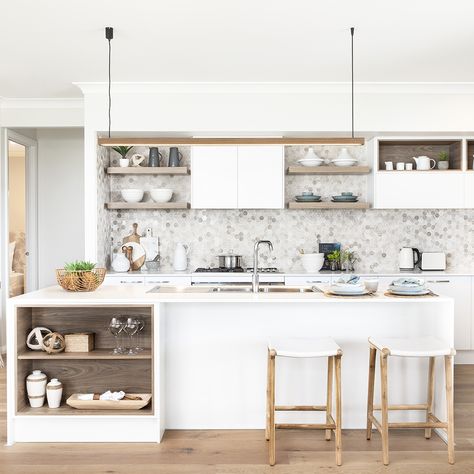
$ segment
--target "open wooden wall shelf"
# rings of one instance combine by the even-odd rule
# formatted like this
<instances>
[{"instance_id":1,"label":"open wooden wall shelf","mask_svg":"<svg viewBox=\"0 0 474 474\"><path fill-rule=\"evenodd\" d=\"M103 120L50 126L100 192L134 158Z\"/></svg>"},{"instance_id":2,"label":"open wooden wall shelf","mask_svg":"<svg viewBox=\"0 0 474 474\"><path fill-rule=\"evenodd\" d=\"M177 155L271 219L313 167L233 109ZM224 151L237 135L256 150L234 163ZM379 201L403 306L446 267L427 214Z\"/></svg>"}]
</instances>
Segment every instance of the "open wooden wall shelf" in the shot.
<instances>
[{"instance_id":1,"label":"open wooden wall shelf","mask_svg":"<svg viewBox=\"0 0 474 474\"><path fill-rule=\"evenodd\" d=\"M306 209L315 209L313 210L322 209L369 209L371 204L364 202L346 203L324 202L293 202L288 202L288 209L300 209L298 210Z\"/></svg>"},{"instance_id":2,"label":"open wooden wall shelf","mask_svg":"<svg viewBox=\"0 0 474 474\"><path fill-rule=\"evenodd\" d=\"M287 174L290 175L357 175L369 174L371 170L369 166L354 166L348 167L326 166L309 167L305 166L289 166L287 169Z\"/></svg>"},{"instance_id":3,"label":"open wooden wall shelf","mask_svg":"<svg viewBox=\"0 0 474 474\"><path fill-rule=\"evenodd\" d=\"M187 165L182 167L107 167L107 174L122 175L185 175L191 174Z\"/></svg>"},{"instance_id":4,"label":"open wooden wall shelf","mask_svg":"<svg viewBox=\"0 0 474 474\"><path fill-rule=\"evenodd\" d=\"M111 354L112 349L96 349L89 352L64 352L53 354L49 354L42 351L38 351L24 350L18 353L18 359L21 360L134 360L151 359L152 357L151 350L145 350L137 354L132 355L122 354Z\"/></svg>"},{"instance_id":5,"label":"open wooden wall shelf","mask_svg":"<svg viewBox=\"0 0 474 474\"><path fill-rule=\"evenodd\" d=\"M127 202L110 202L106 204L106 209L132 209L137 210L141 209L145 210L174 209L190 209L190 204L186 202L168 202L164 203L146 202L131 203Z\"/></svg>"}]
</instances>

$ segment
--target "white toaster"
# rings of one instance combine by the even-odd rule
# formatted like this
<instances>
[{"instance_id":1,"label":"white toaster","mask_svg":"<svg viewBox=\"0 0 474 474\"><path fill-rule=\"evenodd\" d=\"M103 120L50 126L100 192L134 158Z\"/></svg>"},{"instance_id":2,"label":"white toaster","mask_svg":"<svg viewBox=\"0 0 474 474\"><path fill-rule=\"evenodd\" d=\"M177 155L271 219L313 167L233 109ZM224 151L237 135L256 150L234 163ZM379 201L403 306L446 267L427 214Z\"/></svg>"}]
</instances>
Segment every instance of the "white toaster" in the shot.
<instances>
[{"instance_id":1,"label":"white toaster","mask_svg":"<svg viewBox=\"0 0 474 474\"><path fill-rule=\"evenodd\" d=\"M446 270L446 254L443 252L423 252L421 258L421 270Z\"/></svg>"}]
</instances>

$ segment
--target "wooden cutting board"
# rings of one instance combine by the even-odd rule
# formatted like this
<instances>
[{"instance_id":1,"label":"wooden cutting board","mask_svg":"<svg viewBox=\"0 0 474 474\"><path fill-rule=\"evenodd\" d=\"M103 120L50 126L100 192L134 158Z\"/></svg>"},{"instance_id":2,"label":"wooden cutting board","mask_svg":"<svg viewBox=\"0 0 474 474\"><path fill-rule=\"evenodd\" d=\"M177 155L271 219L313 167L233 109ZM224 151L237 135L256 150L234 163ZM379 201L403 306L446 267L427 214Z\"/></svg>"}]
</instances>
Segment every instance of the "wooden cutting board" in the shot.
<instances>
[{"instance_id":1,"label":"wooden cutting board","mask_svg":"<svg viewBox=\"0 0 474 474\"><path fill-rule=\"evenodd\" d=\"M140 243L141 236L137 233L138 223L134 223L133 226L133 232L129 235L123 238L123 244L125 244L129 242L133 242Z\"/></svg>"}]
</instances>

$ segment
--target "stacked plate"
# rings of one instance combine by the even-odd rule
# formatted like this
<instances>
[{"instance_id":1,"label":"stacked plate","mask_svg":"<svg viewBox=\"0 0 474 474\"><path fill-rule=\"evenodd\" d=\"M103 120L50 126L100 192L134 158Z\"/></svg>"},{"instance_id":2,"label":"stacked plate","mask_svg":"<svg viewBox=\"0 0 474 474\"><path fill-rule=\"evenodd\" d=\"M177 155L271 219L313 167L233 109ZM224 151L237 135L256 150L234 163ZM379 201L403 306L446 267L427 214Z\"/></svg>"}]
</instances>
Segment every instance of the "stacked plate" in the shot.
<instances>
[{"instance_id":1,"label":"stacked plate","mask_svg":"<svg viewBox=\"0 0 474 474\"><path fill-rule=\"evenodd\" d=\"M321 200L321 196L319 195L315 195L311 192L304 192L300 195L295 196L295 200L298 202L320 202Z\"/></svg>"},{"instance_id":2,"label":"stacked plate","mask_svg":"<svg viewBox=\"0 0 474 474\"><path fill-rule=\"evenodd\" d=\"M332 202L357 202L359 197L355 195L354 196L352 192L344 192L340 194L342 195L332 196Z\"/></svg>"},{"instance_id":3,"label":"stacked plate","mask_svg":"<svg viewBox=\"0 0 474 474\"><path fill-rule=\"evenodd\" d=\"M320 166L324 163L324 159L323 159L319 157L314 157L316 158L307 158L301 159L297 161L300 165L308 167L315 167Z\"/></svg>"},{"instance_id":4,"label":"stacked plate","mask_svg":"<svg viewBox=\"0 0 474 474\"><path fill-rule=\"evenodd\" d=\"M429 294L430 290L426 288L424 279L408 278L400 278L393 281L388 288L389 292L395 295L404 296L417 296Z\"/></svg>"},{"instance_id":5,"label":"stacked plate","mask_svg":"<svg viewBox=\"0 0 474 474\"><path fill-rule=\"evenodd\" d=\"M360 281L358 277L351 277L342 278L332 284L328 289L329 293L340 296L357 296L364 295L369 293L364 284Z\"/></svg>"}]
</instances>

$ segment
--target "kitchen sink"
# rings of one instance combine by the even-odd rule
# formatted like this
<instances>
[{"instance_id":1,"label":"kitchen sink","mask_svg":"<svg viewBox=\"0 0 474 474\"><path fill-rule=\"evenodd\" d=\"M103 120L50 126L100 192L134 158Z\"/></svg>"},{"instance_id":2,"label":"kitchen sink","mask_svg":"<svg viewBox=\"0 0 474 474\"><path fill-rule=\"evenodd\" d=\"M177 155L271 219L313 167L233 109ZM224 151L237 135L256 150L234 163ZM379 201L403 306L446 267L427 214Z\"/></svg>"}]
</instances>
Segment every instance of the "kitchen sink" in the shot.
<instances>
[{"instance_id":1,"label":"kitchen sink","mask_svg":"<svg viewBox=\"0 0 474 474\"><path fill-rule=\"evenodd\" d=\"M264 286L259 287L259 293L297 293L314 292L313 288L303 287L280 287ZM244 293L248 293L252 292L252 287L231 287L221 286L219 287L214 287L209 290L211 292L222 292L226 293L229 292Z\"/></svg>"}]
</instances>

